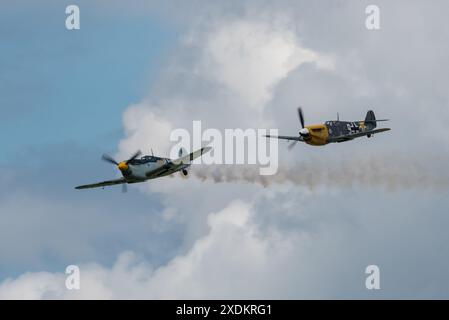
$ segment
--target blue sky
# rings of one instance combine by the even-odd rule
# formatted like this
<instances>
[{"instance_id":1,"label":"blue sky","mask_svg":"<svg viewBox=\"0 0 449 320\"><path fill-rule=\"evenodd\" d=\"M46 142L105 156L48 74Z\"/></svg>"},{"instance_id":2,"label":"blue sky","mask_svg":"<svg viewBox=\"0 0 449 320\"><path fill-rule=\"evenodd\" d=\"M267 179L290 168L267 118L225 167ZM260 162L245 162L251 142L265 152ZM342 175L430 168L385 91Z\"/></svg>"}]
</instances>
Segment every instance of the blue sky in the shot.
<instances>
[{"instance_id":1,"label":"blue sky","mask_svg":"<svg viewBox=\"0 0 449 320\"><path fill-rule=\"evenodd\" d=\"M176 30L154 17L134 15L121 15L106 9L104 13L92 2L86 1L81 4L81 30L69 31L65 28L65 2L58 2L42 6L35 2L27 3L26 7L21 2L8 4L0 13L0 33L3 39L0 43L0 63L1 67L0 108L3 114L0 129L0 136L15 138L3 140L0 162L22 154L28 148L40 148L69 141L88 146L98 147L98 155L105 151L113 152L122 131L122 111L129 105L142 99L157 74L165 56L177 39Z\"/></svg>"},{"instance_id":2,"label":"blue sky","mask_svg":"<svg viewBox=\"0 0 449 320\"><path fill-rule=\"evenodd\" d=\"M108 215L99 217L99 221L110 219L112 223L103 225L106 233L100 236L102 227L93 229L86 234L79 233L79 237L86 237L100 255L96 254L95 259L107 264L115 259L117 252L129 249L131 238L116 226L127 226L135 236L148 238L148 229L134 219L141 213L147 214L160 207L158 196L148 197L141 194L128 192L125 203L119 189L112 192L75 193L73 187L83 182L112 178L117 174L115 168L101 161L101 153L114 153L123 134L122 113L128 105L139 101L145 96L167 55L177 40L177 31L156 17L135 15L122 15L106 9L103 15L98 13L102 10L91 1L81 2L81 30L69 31L65 28L65 1L40 6L37 2L21 3L10 3L0 11L0 72L0 135L4 137L1 144L0 165L6 176L14 177L2 189L4 203L8 202L8 195L20 194L19 199L34 198L50 203L59 203L65 208L101 207ZM29 269L61 270L71 258L62 256L60 251L44 245L35 247L34 254L28 257L4 258L0 268L0 277L14 276ZM63 209L59 213L60 225L53 228L50 219L40 221L33 229L39 238L40 230L45 230L52 241L57 242L59 229L70 217ZM79 214L77 221L84 226L91 218ZM18 255L23 255L34 246L28 242L29 247L24 247L24 251L17 249ZM168 246L177 244L179 240L173 233L173 242L166 242ZM129 202L135 203L131 212L127 212ZM142 255L152 254L142 247ZM159 237L157 232L150 237Z\"/></svg>"}]
</instances>

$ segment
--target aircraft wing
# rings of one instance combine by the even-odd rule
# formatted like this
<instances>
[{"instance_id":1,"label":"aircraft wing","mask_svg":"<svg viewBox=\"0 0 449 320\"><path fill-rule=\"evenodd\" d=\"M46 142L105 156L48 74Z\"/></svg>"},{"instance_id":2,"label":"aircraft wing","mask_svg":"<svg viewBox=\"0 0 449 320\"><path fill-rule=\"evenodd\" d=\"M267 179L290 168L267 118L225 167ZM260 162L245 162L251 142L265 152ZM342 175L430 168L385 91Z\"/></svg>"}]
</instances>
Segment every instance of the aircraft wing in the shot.
<instances>
[{"instance_id":1,"label":"aircraft wing","mask_svg":"<svg viewBox=\"0 0 449 320\"><path fill-rule=\"evenodd\" d=\"M212 149L211 147L204 147L190 154L179 158L175 160L173 160L173 163L178 165L181 164L188 164L195 159L206 153Z\"/></svg>"},{"instance_id":2,"label":"aircraft wing","mask_svg":"<svg viewBox=\"0 0 449 320\"><path fill-rule=\"evenodd\" d=\"M341 142L351 140L355 138L362 137L362 136L371 135L387 131L392 130L389 128L379 128L381 129L376 129L367 131L359 132L351 134L343 135L336 137L331 138L329 139L330 141L328 142Z\"/></svg>"},{"instance_id":3,"label":"aircraft wing","mask_svg":"<svg viewBox=\"0 0 449 320\"><path fill-rule=\"evenodd\" d=\"M178 170L180 167L181 166L177 165L170 161L156 169L152 171L146 173L146 177L150 179L152 179L166 175L170 174Z\"/></svg>"},{"instance_id":4,"label":"aircraft wing","mask_svg":"<svg viewBox=\"0 0 449 320\"><path fill-rule=\"evenodd\" d=\"M126 183L126 182L125 178L119 178L121 179L110 180L92 184L78 186L74 188L76 189L85 189L101 187L110 186L119 184Z\"/></svg>"},{"instance_id":5,"label":"aircraft wing","mask_svg":"<svg viewBox=\"0 0 449 320\"><path fill-rule=\"evenodd\" d=\"M299 141L303 142L305 140L300 136L277 136L269 135L265 135L265 137L272 138L282 139L292 141Z\"/></svg>"},{"instance_id":6,"label":"aircraft wing","mask_svg":"<svg viewBox=\"0 0 449 320\"><path fill-rule=\"evenodd\" d=\"M211 147L204 147L190 154L172 161L168 161L167 163L156 169L147 173L146 176L151 179L159 177L173 173L191 164L189 163L212 149Z\"/></svg>"}]
</instances>

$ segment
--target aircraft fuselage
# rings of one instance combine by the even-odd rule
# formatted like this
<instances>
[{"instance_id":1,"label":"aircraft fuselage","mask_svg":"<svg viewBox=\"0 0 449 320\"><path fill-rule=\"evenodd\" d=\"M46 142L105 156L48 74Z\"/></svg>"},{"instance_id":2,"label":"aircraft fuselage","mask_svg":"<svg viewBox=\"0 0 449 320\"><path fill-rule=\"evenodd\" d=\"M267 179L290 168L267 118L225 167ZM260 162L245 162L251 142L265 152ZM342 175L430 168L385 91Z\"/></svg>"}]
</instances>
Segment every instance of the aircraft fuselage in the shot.
<instances>
[{"instance_id":1,"label":"aircraft fuselage","mask_svg":"<svg viewBox=\"0 0 449 320\"><path fill-rule=\"evenodd\" d=\"M333 138L346 135L367 131L374 129L371 125L366 125L364 121L358 121L354 122L346 121L328 121L323 124L305 126L309 133L308 135L302 135L305 143L315 146L320 146L325 145L329 143L336 142L342 142L340 141L333 141L332 137Z\"/></svg>"},{"instance_id":2,"label":"aircraft fuselage","mask_svg":"<svg viewBox=\"0 0 449 320\"><path fill-rule=\"evenodd\" d=\"M177 171L187 168L191 164L184 164L173 166L170 159L166 158L162 158L150 156L147 156L140 159L136 159L130 162L125 170L121 170L123 177L129 182L127 183L139 182L169 175ZM164 170L164 167L167 167L167 170Z\"/></svg>"}]
</instances>

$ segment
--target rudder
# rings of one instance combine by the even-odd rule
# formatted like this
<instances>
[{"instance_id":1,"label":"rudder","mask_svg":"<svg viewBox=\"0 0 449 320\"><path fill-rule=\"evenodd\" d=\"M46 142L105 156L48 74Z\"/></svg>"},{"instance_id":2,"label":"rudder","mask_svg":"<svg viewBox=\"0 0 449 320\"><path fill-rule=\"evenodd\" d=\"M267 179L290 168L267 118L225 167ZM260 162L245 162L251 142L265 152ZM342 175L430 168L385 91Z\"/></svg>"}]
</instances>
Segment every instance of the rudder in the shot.
<instances>
[{"instance_id":1,"label":"rudder","mask_svg":"<svg viewBox=\"0 0 449 320\"><path fill-rule=\"evenodd\" d=\"M365 125L370 127L371 128L375 128L377 125L376 118L374 112L375 111L369 110L366 115L365 120Z\"/></svg>"}]
</instances>

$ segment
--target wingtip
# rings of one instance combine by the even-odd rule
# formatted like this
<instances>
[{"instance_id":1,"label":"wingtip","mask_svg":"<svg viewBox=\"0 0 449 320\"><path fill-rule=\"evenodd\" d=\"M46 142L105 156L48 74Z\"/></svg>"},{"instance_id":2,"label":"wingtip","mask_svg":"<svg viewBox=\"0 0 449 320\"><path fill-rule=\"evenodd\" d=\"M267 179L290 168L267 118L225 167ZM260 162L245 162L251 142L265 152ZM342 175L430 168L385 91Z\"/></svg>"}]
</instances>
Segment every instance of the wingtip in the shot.
<instances>
[{"instance_id":1,"label":"wingtip","mask_svg":"<svg viewBox=\"0 0 449 320\"><path fill-rule=\"evenodd\" d=\"M211 149L212 151L212 147L208 146L207 147L203 147L202 150L202 154L209 152Z\"/></svg>"}]
</instances>

